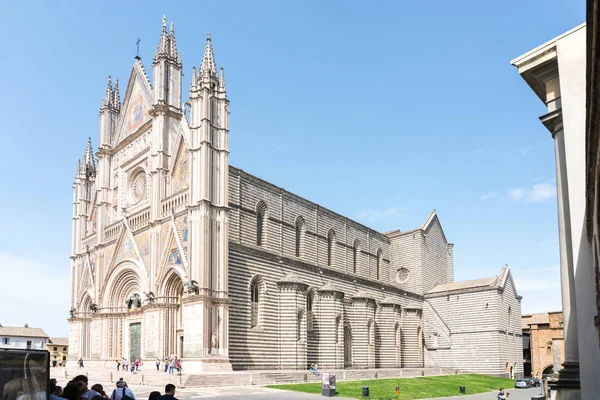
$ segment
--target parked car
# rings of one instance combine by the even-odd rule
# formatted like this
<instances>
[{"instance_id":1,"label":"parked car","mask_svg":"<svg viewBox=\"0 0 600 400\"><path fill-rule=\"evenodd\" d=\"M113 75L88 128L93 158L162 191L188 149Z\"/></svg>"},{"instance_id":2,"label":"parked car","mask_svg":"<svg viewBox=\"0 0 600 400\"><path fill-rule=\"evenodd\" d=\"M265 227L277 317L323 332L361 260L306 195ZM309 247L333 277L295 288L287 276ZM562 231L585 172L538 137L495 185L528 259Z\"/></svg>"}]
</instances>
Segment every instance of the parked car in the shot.
<instances>
[{"instance_id":1,"label":"parked car","mask_svg":"<svg viewBox=\"0 0 600 400\"><path fill-rule=\"evenodd\" d=\"M520 380L516 380L515 383L515 388L530 388L531 386L530 382L527 380L522 379Z\"/></svg>"},{"instance_id":2,"label":"parked car","mask_svg":"<svg viewBox=\"0 0 600 400\"><path fill-rule=\"evenodd\" d=\"M537 387L541 386L541 383L539 379L535 378L530 378L528 379L531 387Z\"/></svg>"}]
</instances>

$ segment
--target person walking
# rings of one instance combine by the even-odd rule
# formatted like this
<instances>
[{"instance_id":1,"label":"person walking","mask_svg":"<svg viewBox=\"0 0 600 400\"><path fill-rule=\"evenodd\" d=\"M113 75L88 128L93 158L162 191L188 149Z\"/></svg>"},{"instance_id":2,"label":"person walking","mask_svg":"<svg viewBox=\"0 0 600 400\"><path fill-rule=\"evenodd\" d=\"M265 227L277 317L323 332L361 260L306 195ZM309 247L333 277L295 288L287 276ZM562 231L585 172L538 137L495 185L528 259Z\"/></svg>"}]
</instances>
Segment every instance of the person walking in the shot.
<instances>
[{"instance_id":1,"label":"person walking","mask_svg":"<svg viewBox=\"0 0 600 400\"><path fill-rule=\"evenodd\" d=\"M156 370L159 371L160 369L160 363L161 363L160 359L157 358L156 363Z\"/></svg>"}]
</instances>

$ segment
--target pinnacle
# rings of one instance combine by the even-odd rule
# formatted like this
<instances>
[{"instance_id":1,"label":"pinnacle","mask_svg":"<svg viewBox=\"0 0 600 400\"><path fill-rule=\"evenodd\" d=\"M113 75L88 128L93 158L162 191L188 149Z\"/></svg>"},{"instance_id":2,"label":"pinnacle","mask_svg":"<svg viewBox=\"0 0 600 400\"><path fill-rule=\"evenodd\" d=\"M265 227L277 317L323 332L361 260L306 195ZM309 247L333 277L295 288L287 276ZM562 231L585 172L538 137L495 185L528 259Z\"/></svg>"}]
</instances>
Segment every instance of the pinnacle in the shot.
<instances>
[{"instance_id":1,"label":"pinnacle","mask_svg":"<svg viewBox=\"0 0 600 400\"><path fill-rule=\"evenodd\" d=\"M196 67L194 64L192 70L192 74L191 81L190 90L194 90L196 88L197 82L197 72Z\"/></svg>"},{"instance_id":2,"label":"pinnacle","mask_svg":"<svg viewBox=\"0 0 600 400\"><path fill-rule=\"evenodd\" d=\"M120 97L118 83L119 83L118 78L117 78L115 82L113 93L112 102L113 107L117 110L120 110L121 105L120 101Z\"/></svg>"},{"instance_id":3,"label":"pinnacle","mask_svg":"<svg viewBox=\"0 0 600 400\"><path fill-rule=\"evenodd\" d=\"M216 75L216 65L212 46L210 33L208 33L206 43L203 59L200 71L200 75Z\"/></svg>"},{"instance_id":4,"label":"pinnacle","mask_svg":"<svg viewBox=\"0 0 600 400\"><path fill-rule=\"evenodd\" d=\"M224 73L224 69L223 65L220 66L219 83L219 87L221 90L225 90Z\"/></svg>"}]
</instances>

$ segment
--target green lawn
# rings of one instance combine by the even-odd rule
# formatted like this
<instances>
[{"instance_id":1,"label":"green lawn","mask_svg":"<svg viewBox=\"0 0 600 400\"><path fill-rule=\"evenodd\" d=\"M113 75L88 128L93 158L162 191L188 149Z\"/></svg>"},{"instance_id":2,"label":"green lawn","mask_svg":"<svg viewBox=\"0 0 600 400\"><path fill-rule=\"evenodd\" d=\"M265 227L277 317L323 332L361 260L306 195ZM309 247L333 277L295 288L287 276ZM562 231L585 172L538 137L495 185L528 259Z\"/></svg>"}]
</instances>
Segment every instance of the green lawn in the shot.
<instances>
[{"instance_id":1,"label":"green lawn","mask_svg":"<svg viewBox=\"0 0 600 400\"><path fill-rule=\"evenodd\" d=\"M374 380L338 382L336 386L337 396L351 398L362 399L362 386L368 386L370 390L370 395L369 399L390 400L399 398L405 400L452 396L460 396L459 390L460 386L465 386L467 395L471 394L482 393L501 388L514 388L514 380L503 378L497 378L474 374L459 375L438 376L411 378L398 378ZM272 385L268 387L279 389L310 393L321 393L321 383L308 383L304 384ZM396 386L400 386L400 396L396 398L395 391Z\"/></svg>"}]
</instances>

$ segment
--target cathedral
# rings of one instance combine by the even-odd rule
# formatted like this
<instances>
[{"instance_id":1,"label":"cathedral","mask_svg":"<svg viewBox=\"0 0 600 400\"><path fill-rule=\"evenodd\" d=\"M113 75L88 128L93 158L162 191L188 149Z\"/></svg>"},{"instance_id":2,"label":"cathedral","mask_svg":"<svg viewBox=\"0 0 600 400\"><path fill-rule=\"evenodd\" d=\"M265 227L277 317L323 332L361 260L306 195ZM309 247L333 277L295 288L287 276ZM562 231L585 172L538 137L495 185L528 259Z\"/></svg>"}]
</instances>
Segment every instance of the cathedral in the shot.
<instances>
[{"instance_id":1,"label":"cathedral","mask_svg":"<svg viewBox=\"0 0 600 400\"><path fill-rule=\"evenodd\" d=\"M182 359L186 373L239 370L306 369L314 362L322 368L341 369L447 367L489 374L519 376L522 372L521 302L508 267L500 268L498 276L473 281L453 282L453 245L448 242L434 210L416 230L378 232L229 164L229 105L223 67L217 68L209 34L199 69L192 68L188 99L182 101L182 60L177 48L174 26L163 17L162 29L152 64L152 83L139 57L135 60L122 99L118 80L109 81L100 109L99 143L95 152L90 139L76 170L73 199L69 357L86 360L86 365L113 365L115 359L153 359L174 356Z\"/></svg>"}]
</instances>

